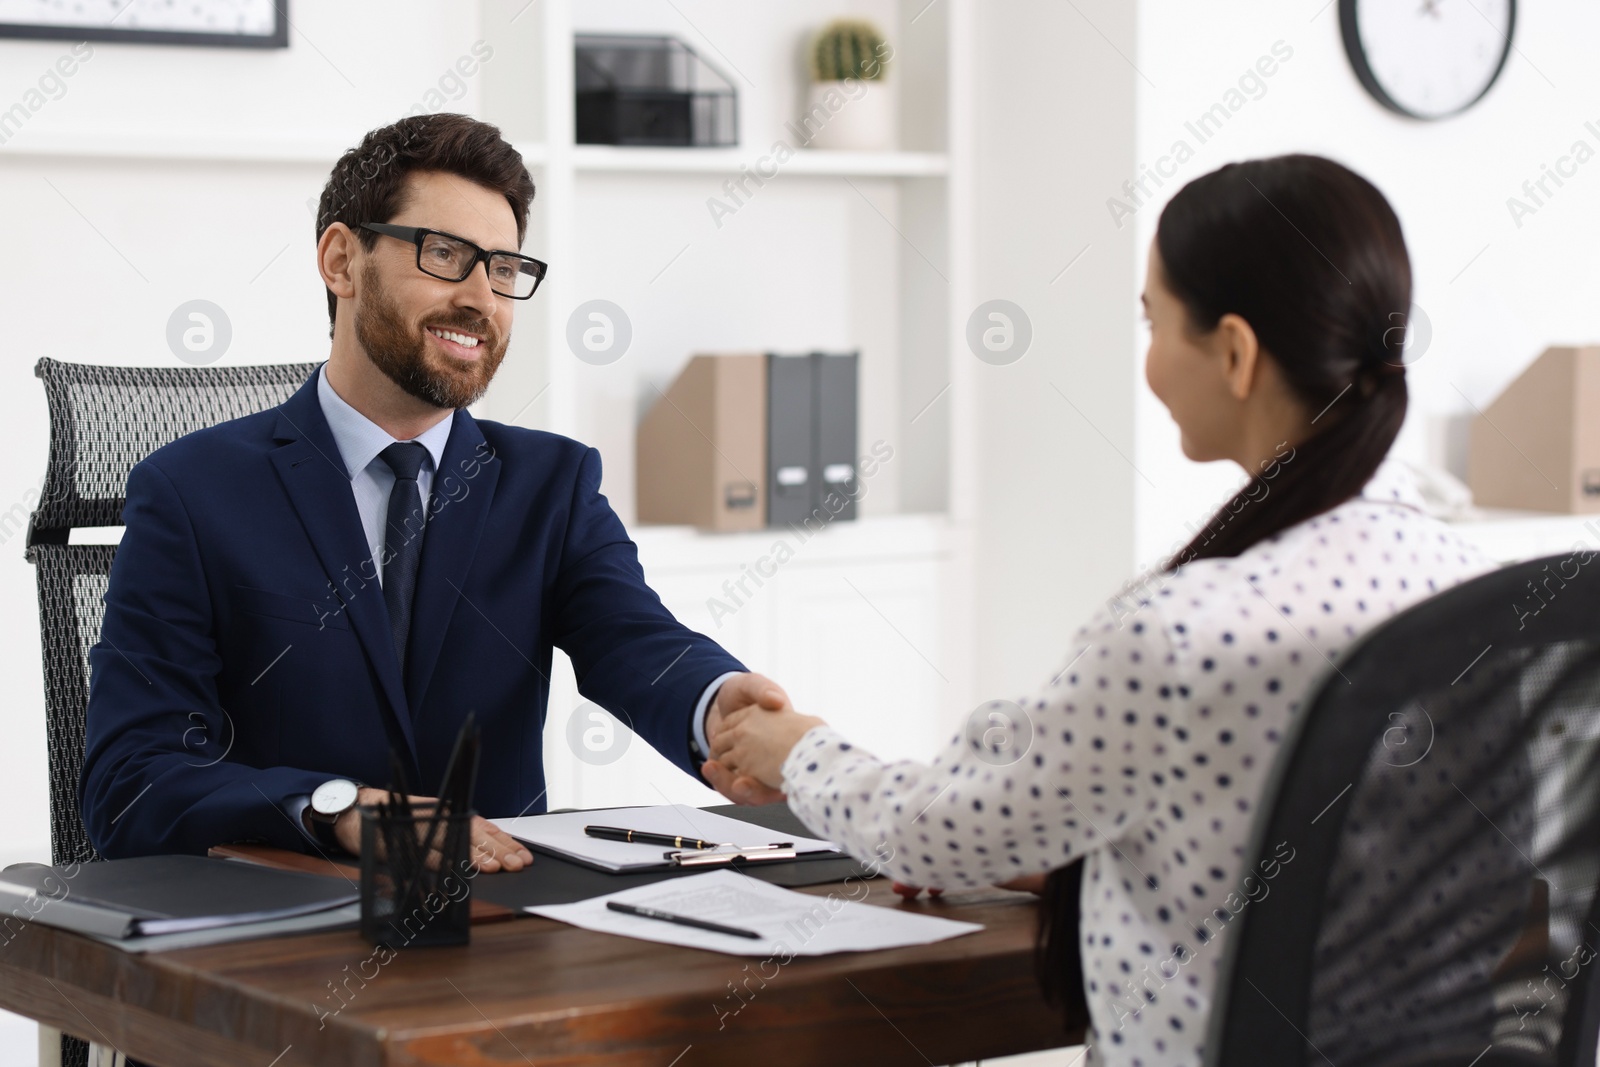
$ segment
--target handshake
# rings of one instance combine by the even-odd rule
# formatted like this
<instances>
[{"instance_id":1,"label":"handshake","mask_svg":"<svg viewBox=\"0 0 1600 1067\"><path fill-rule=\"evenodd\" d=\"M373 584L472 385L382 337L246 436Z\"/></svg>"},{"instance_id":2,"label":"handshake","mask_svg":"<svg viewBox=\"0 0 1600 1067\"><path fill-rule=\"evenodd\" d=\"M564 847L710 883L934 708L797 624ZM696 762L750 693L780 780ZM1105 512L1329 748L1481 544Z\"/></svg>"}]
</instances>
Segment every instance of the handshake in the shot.
<instances>
[{"instance_id":1,"label":"handshake","mask_svg":"<svg viewBox=\"0 0 1600 1067\"><path fill-rule=\"evenodd\" d=\"M730 678L719 689L706 715L705 730L711 758L700 769L709 783L730 800L740 804L764 804L782 801L782 766L790 751L804 734L824 720L799 714L782 688L761 674L747 673Z\"/></svg>"},{"instance_id":2,"label":"handshake","mask_svg":"<svg viewBox=\"0 0 1600 1067\"><path fill-rule=\"evenodd\" d=\"M824 724L824 720L798 713L781 687L760 674L748 673L731 678L720 688L706 717L706 735L711 748L710 759L700 768L708 781L723 795L738 804L763 804L784 801L782 767L793 748L811 728ZM1044 890L1045 874L1027 875L1002 884L1002 888L1039 893ZM920 888L895 882L892 889L903 897L914 898L921 892ZM930 889L934 896L941 890Z\"/></svg>"}]
</instances>

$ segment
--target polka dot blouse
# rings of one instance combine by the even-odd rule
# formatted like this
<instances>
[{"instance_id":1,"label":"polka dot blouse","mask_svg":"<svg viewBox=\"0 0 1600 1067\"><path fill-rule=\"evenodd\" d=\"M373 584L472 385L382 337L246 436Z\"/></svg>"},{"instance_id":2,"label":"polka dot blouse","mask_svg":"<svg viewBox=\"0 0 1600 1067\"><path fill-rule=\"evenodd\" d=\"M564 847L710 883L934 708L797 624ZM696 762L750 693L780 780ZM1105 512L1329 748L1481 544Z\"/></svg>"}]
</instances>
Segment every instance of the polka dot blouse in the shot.
<instances>
[{"instance_id":1,"label":"polka dot blouse","mask_svg":"<svg viewBox=\"0 0 1600 1067\"><path fill-rule=\"evenodd\" d=\"M1082 628L1054 674L1029 696L996 707L1016 723L1001 743L969 723L932 764L882 762L823 725L808 732L785 759L783 778L791 809L810 827L862 859L888 857L886 872L909 884L949 887L986 885L1055 868L1086 855L1081 902L1082 959L1092 1022L1090 1062L1139 1066L1198 1065L1227 921L1260 895L1273 871L1245 871L1243 856L1260 790L1290 718L1311 690L1364 631L1417 601L1494 567L1475 547L1424 512L1407 470L1387 461L1358 497L1255 546L1237 558L1199 560L1168 574L1153 572L1128 586ZM1291 848L1271 862L1293 862Z\"/></svg>"}]
</instances>

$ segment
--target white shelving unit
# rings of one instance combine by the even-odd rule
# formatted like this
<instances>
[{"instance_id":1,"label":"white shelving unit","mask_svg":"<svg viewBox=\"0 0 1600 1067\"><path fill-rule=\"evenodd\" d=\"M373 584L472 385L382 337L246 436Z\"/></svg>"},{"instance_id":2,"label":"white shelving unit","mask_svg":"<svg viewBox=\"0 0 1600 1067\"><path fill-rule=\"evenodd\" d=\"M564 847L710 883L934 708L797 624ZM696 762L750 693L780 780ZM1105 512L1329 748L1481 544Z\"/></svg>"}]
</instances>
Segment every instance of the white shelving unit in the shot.
<instances>
[{"instance_id":1,"label":"white shelving unit","mask_svg":"<svg viewBox=\"0 0 1600 1067\"><path fill-rule=\"evenodd\" d=\"M1590 551L1600 551L1600 514L1590 515L1555 514L1504 509L1476 509L1473 515L1451 523L1498 562L1505 564L1570 552L1579 545Z\"/></svg>"},{"instance_id":2,"label":"white shelving unit","mask_svg":"<svg viewBox=\"0 0 1600 1067\"><path fill-rule=\"evenodd\" d=\"M733 174L751 165L751 154L734 149L644 149L582 144L572 149L573 164L577 171L595 173L688 173ZM945 176L948 172L948 157L942 152L920 152L800 151L781 166L781 173L819 176L904 178Z\"/></svg>"},{"instance_id":3,"label":"white shelving unit","mask_svg":"<svg viewBox=\"0 0 1600 1067\"><path fill-rule=\"evenodd\" d=\"M527 159L538 189L525 250L551 262L549 278L519 319L510 355L484 405L486 416L570 435L598 447L605 462L604 490L637 540L649 580L676 614L788 688L799 704L840 723L885 755L929 757L969 702L973 419L964 331L972 293L971 56L972 0L854 0L825 4L786 0L739 8L709 0L545 0L520 12L483 0L480 20L496 59L484 68L480 117L499 125ZM780 529L729 537L633 523L634 429L648 404L696 351L861 350L860 452L885 441L895 456L866 486L858 519L807 537ZM715 149L649 149L573 144L573 32L667 32L685 41L730 78L739 93L739 145ZM899 94L900 146L883 152L829 152L803 147L787 125L804 111L803 41L830 18L848 13L877 21L895 48L887 91ZM714 800L640 744L613 765L588 766L565 745L567 719L582 702L563 661L551 691L546 762L552 805ZM577 357L567 343L568 319L580 305L598 298L621 306L631 326L631 345L616 362L596 366ZM794 556L735 609L726 591L782 540ZM793 152L759 181L747 177L781 140Z\"/></svg>"}]
</instances>

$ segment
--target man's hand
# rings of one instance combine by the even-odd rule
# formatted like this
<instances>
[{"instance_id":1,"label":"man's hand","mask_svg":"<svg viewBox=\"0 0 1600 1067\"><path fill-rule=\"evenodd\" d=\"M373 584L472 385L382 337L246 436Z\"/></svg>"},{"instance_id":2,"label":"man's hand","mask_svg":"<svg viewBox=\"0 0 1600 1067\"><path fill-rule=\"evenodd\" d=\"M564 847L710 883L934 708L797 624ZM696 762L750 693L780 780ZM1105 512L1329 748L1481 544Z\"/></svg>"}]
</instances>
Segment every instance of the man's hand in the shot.
<instances>
[{"instance_id":1,"label":"man's hand","mask_svg":"<svg viewBox=\"0 0 1600 1067\"><path fill-rule=\"evenodd\" d=\"M534 858L527 848L480 816L474 816L471 825L469 856L481 872L492 873L502 870L517 871L531 864ZM360 807L380 802L388 797L388 790L364 787L358 791L357 805L342 813L334 824L334 833L341 846L354 855L360 856ZM411 796L409 800L414 809L421 805L431 805L437 802L435 798ZM431 866L439 861L438 851L430 850L429 859Z\"/></svg>"},{"instance_id":2,"label":"man's hand","mask_svg":"<svg viewBox=\"0 0 1600 1067\"><path fill-rule=\"evenodd\" d=\"M715 746L715 738L727 716L745 707L753 707L769 711L780 710L789 704L789 698L782 688L764 676L753 672L741 674L727 680L719 689L706 715L705 730L708 744ZM720 761L713 759L702 764L701 772L715 789L730 800L738 804L755 805L782 802L784 794L763 784L750 776L740 774Z\"/></svg>"}]
</instances>

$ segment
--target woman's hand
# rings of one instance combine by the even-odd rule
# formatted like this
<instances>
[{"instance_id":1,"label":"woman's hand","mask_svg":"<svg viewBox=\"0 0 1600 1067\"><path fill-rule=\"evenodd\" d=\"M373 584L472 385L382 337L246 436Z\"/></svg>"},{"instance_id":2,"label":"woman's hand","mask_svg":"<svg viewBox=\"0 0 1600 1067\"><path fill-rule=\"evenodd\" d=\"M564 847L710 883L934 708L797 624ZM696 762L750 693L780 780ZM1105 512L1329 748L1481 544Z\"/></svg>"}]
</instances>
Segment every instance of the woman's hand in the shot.
<instances>
[{"instance_id":1,"label":"woman's hand","mask_svg":"<svg viewBox=\"0 0 1600 1067\"><path fill-rule=\"evenodd\" d=\"M894 880L891 887L893 892L908 901L917 899L924 887L909 885ZM928 888L927 891L930 897L935 899L941 896L943 892L943 888Z\"/></svg>"},{"instance_id":2,"label":"woman's hand","mask_svg":"<svg viewBox=\"0 0 1600 1067\"><path fill-rule=\"evenodd\" d=\"M1016 891L1027 892L1040 896L1044 891L1049 872L1039 872L1034 874L1024 875L1006 882L998 883L1000 888Z\"/></svg>"},{"instance_id":3,"label":"woman's hand","mask_svg":"<svg viewBox=\"0 0 1600 1067\"><path fill-rule=\"evenodd\" d=\"M1038 895L1043 893L1048 872L1041 872L1036 874L1024 875L1006 882L998 883L998 888L1032 893ZM893 881L892 888L894 892L907 900L915 900L922 891L922 888ZM938 898L944 890L930 887L927 891L932 898Z\"/></svg>"},{"instance_id":4,"label":"woman's hand","mask_svg":"<svg viewBox=\"0 0 1600 1067\"><path fill-rule=\"evenodd\" d=\"M752 778L769 788L776 789L782 786L782 766L790 751L807 731L824 723L822 719L798 714L791 705L777 712L758 706L748 706L725 715L714 736L710 738L712 760L738 776Z\"/></svg>"}]
</instances>

